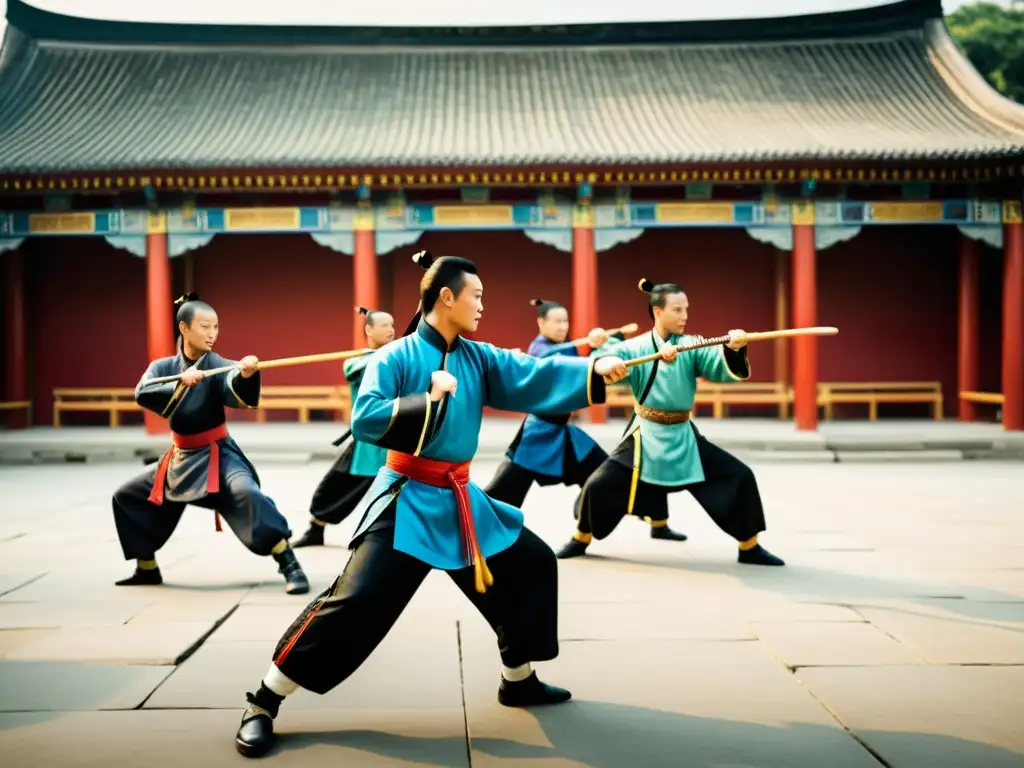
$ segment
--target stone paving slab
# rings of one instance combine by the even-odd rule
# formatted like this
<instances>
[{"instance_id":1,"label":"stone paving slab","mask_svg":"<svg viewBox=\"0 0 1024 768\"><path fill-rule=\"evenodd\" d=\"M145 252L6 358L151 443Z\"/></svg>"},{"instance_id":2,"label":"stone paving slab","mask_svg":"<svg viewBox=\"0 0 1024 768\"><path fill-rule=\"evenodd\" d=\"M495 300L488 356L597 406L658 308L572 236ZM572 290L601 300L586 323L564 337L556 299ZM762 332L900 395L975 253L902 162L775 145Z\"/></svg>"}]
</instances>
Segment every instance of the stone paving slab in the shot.
<instances>
[{"instance_id":1,"label":"stone paving slab","mask_svg":"<svg viewBox=\"0 0 1024 768\"><path fill-rule=\"evenodd\" d=\"M137 665L173 665L199 643L214 627L213 622L204 621L164 622L160 624L128 624L116 626L60 628L36 643L16 649L7 655L8 660L45 660Z\"/></svg>"},{"instance_id":2,"label":"stone paving slab","mask_svg":"<svg viewBox=\"0 0 1024 768\"><path fill-rule=\"evenodd\" d=\"M455 622L426 624L415 617L403 616L369 659L343 684L322 697L302 690L286 701L289 709L403 709L416 710L461 708L461 695L458 647ZM270 666L277 639L289 627L290 622L277 626L273 641L235 641L211 640L176 670L145 705L151 709L204 708L215 709L237 707L244 710L244 692L255 690Z\"/></svg>"},{"instance_id":3,"label":"stone paving slab","mask_svg":"<svg viewBox=\"0 0 1024 768\"><path fill-rule=\"evenodd\" d=\"M0 750L4 757L4 768L178 768L221 768L253 764L235 752L233 740L241 715L237 710L99 712L0 714ZM350 709L334 711L283 713L280 718L281 739L266 763L279 768L308 768L312 766L357 766L361 768L469 768L462 708L448 711L387 710L383 711Z\"/></svg>"},{"instance_id":4,"label":"stone paving slab","mask_svg":"<svg viewBox=\"0 0 1024 768\"><path fill-rule=\"evenodd\" d=\"M921 657L877 627L867 623L793 623L781 622L757 622L756 632L759 639L768 646L781 662L791 669L810 666L874 666L925 663Z\"/></svg>"},{"instance_id":5,"label":"stone paving slab","mask_svg":"<svg viewBox=\"0 0 1024 768\"><path fill-rule=\"evenodd\" d=\"M0 660L0 712L9 712L136 709L174 671L172 666L119 666L38 661Z\"/></svg>"},{"instance_id":6,"label":"stone paving slab","mask_svg":"<svg viewBox=\"0 0 1024 768\"><path fill-rule=\"evenodd\" d=\"M831 767L878 768L876 763L794 679L755 642L648 641L566 642L557 660L538 666L542 679L571 688L575 698L565 705L527 711L509 710L497 704L495 694L499 660L496 649L476 626L462 634L468 724L473 748L472 766L525 765L582 765L603 768L637 765L656 767L745 765L770 766L818 765L823 754Z\"/></svg>"},{"instance_id":7,"label":"stone paving slab","mask_svg":"<svg viewBox=\"0 0 1024 768\"><path fill-rule=\"evenodd\" d=\"M820 668L799 670L796 677L851 729L884 759L891 768L965 768L975 766L989 768L1017 768L1024 764L1024 731L1021 727L1021 704L1024 700L1024 667L894 667L862 668Z\"/></svg>"},{"instance_id":8,"label":"stone paving slab","mask_svg":"<svg viewBox=\"0 0 1024 768\"><path fill-rule=\"evenodd\" d=\"M855 606L856 610L870 623L931 664L947 665L992 664L1024 664L1024 603L984 604L985 612L977 610L981 606L969 603L956 607L961 613L935 607L900 603L877 606ZM964 607L976 616L963 616ZM941 601L947 609L954 601ZM980 618L985 614L998 618Z\"/></svg>"}]
</instances>

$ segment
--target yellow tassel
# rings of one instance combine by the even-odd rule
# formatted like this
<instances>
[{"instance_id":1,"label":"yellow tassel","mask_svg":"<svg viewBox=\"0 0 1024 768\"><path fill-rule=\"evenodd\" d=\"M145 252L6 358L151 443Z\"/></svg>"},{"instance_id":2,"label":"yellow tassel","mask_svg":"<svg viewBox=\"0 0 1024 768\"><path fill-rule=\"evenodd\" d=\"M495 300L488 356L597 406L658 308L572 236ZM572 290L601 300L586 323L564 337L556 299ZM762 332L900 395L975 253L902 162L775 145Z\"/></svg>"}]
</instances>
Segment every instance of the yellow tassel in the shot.
<instances>
[{"instance_id":1,"label":"yellow tassel","mask_svg":"<svg viewBox=\"0 0 1024 768\"><path fill-rule=\"evenodd\" d=\"M492 586L494 582L493 576L490 571L479 549L474 553L474 563L475 585L476 591L481 594L485 593L488 586Z\"/></svg>"}]
</instances>

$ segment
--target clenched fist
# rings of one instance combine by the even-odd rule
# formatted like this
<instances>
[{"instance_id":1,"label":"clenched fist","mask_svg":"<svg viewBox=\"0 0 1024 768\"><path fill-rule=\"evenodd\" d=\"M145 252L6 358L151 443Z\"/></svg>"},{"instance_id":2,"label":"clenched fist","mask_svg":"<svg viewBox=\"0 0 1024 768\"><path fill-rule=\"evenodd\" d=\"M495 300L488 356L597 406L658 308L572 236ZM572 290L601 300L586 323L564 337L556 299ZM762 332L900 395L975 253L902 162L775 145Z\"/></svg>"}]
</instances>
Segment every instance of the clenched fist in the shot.
<instances>
[{"instance_id":1,"label":"clenched fist","mask_svg":"<svg viewBox=\"0 0 1024 768\"><path fill-rule=\"evenodd\" d=\"M240 369L240 375L244 378L249 378L256 372L259 370L259 359L255 356L250 355L243 358L239 361Z\"/></svg>"},{"instance_id":2,"label":"clenched fist","mask_svg":"<svg viewBox=\"0 0 1024 768\"><path fill-rule=\"evenodd\" d=\"M431 401L437 402L443 398L445 394L449 394L453 397L455 396L457 387L457 379L446 371L439 370L434 372L431 377L430 397Z\"/></svg>"},{"instance_id":3,"label":"clenched fist","mask_svg":"<svg viewBox=\"0 0 1024 768\"><path fill-rule=\"evenodd\" d=\"M613 356L606 356L598 359L595 363L595 372L603 377L605 382L609 384L617 382L625 378L629 374L624 362L620 358Z\"/></svg>"},{"instance_id":4,"label":"clenched fist","mask_svg":"<svg viewBox=\"0 0 1024 768\"><path fill-rule=\"evenodd\" d=\"M745 331L740 329L729 330L729 336L730 340L726 345L731 349L736 350L740 350L747 344Z\"/></svg>"},{"instance_id":5,"label":"clenched fist","mask_svg":"<svg viewBox=\"0 0 1024 768\"><path fill-rule=\"evenodd\" d=\"M587 342L590 347L594 349L600 348L602 346L608 341L609 335L603 328L594 328L588 333Z\"/></svg>"},{"instance_id":6,"label":"clenched fist","mask_svg":"<svg viewBox=\"0 0 1024 768\"><path fill-rule=\"evenodd\" d=\"M679 353L675 345L667 345L662 347L660 351L661 359L667 363L673 363Z\"/></svg>"}]
</instances>

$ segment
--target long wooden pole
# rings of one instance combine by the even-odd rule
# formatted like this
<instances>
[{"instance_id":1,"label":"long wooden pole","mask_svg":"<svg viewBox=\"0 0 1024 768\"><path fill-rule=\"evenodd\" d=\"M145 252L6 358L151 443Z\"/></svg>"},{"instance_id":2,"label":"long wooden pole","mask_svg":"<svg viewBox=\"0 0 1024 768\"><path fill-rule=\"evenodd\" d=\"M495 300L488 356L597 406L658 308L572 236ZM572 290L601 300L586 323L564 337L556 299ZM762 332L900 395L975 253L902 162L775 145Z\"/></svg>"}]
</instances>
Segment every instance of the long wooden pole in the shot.
<instances>
[{"instance_id":1,"label":"long wooden pole","mask_svg":"<svg viewBox=\"0 0 1024 768\"><path fill-rule=\"evenodd\" d=\"M747 333L742 338L747 342L762 341L803 336L822 336L838 334L838 328L832 327L811 327L807 328L784 329L773 331ZM731 340L728 335L709 338L697 337L698 341L683 345L676 345L675 350L679 353L715 346L727 343ZM661 351L626 361L625 361L626 368L654 361L660 358L662 354Z\"/></svg>"},{"instance_id":2,"label":"long wooden pole","mask_svg":"<svg viewBox=\"0 0 1024 768\"><path fill-rule=\"evenodd\" d=\"M258 370L262 370L301 365L337 361L362 356L374 351L369 349L361 349L317 354L287 358L283 358L260 361L257 365ZM202 371L206 377L223 373L238 369L239 365L235 363L231 365ZM148 380L147 384L166 383L176 381L180 379L182 373Z\"/></svg>"}]
</instances>

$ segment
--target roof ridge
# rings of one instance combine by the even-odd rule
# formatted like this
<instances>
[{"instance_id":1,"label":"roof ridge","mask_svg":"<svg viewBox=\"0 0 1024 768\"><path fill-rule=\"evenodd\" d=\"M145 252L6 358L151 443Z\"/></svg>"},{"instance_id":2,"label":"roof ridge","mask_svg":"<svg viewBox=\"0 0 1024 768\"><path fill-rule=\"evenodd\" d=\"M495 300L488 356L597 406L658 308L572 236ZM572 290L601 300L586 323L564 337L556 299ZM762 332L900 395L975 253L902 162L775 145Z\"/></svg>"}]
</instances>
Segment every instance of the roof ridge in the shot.
<instances>
[{"instance_id":1,"label":"roof ridge","mask_svg":"<svg viewBox=\"0 0 1024 768\"><path fill-rule=\"evenodd\" d=\"M478 46L527 45L543 41L550 45L575 46L592 44L629 45L649 43L747 42L795 39L842 38L921 28L926 20L942 17L942 0L903 0L855 10L753 19L606 23L443 28L413 27L347 27L158 23L108 20L74 17L37 8L21 0L8 0L7 17L10 25L39 40L58 40L71 43L148 44L176 44L198 42L210 45L249 44L267 46L290 45L299 40L309 44L391 45L414 46L426 43L454 47Z\"/></svg>"},{"instance_id":2,"label":"roof ridge","mask_svg":"<svg viewBox=\"0 0 1024 768\"><path fill-rule=\"evenodd\" d=\"M936 20L925 25L925 34L930 62L957 100L974 113L1012 134L1024 138L1024 107L1005 97L989 85L962 53L953 40L943 20Z\"/></svg>"}]
</instances>

